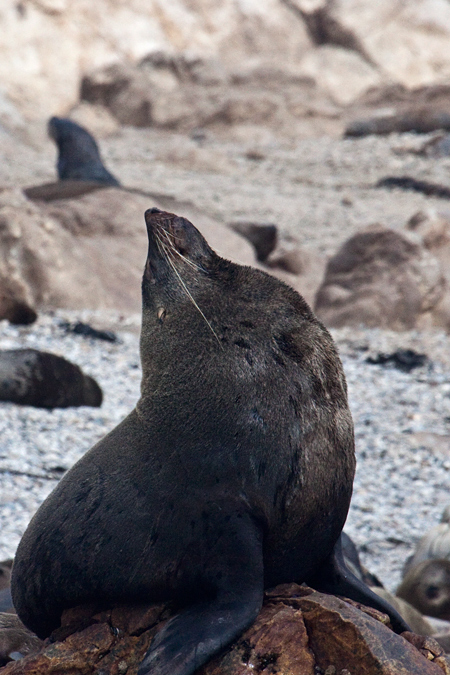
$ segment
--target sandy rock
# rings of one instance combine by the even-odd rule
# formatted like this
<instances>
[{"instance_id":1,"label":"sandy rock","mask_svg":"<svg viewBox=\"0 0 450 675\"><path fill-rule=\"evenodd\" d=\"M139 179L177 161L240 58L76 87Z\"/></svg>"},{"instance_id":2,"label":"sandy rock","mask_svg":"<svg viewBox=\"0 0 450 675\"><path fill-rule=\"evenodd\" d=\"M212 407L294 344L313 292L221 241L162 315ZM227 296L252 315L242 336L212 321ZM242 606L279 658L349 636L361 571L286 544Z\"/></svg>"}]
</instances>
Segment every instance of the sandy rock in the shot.
<instances>
[{"instance_id":1,"label":"sandy rock","mask_svg":"<svg viewBox=\"0 0 450 675\"><path fill-rule=\"evenodd\" d=\"M146 3L133 0L124 7L113 0L102 0L85 6L63 0L33 0L27 3L4 0L0 12L0 20L3 28L0 38L0 74L3 90L0 100L0 122L8 129L23 129L27 121L46 117L50 114L65 115L77 104L79 83L84 75L100 68L130 68L149 54L184 55L199 86L224 88L229 74L269 67L291 75L312 77L317 89L323 92L319 108L327 108L327 93L338 106L346 106L374 86L400 83L409 88L440 82L450 75L450 58L446 48L449 36L450 9L446 0L418 0L414 3L386 0L371 4L366 0L262 0L258 2L175 0L162 10L157 0ZM186 92L175 92L179 71L174 79L167 68L159 67L152 76L153 92L145 85L148 79L138 79L114 96L115 117L123 123L145 125L150 117L168 128L180 124L189 99ZM218 109L226 112L231 119L266 118L280 115L279 101L261 87L246 100L218 101ZM207 120L214 111L214 99L198 103L198 109L206 112Z\"/></svg>"},{"instance_id":2,"label":"sandy rock","mask_svg":"<svg viewBox=\"0 0 450 675\"><path fill-rule=\"evenodd\" d=\"M414 329L423 313L432 311L442 297L446 286L438 260L422 246L398 233L380 226L374 226L351 237L328 263L325 278L316 296L315 309L319 317L326 325L335 327L364 324L397 330Z\"/></svg>"},{"instance_id":3,"label":"sandy rock","mask_svg":"<svg viewBox=\"0 0 450 675\"><path fill-rule=\"evenodd\" d=\"M240 81L232 83L232 74L219 67L215 59L190 58L189 54L172 55L161 53L146 58L134 68L125 63L111 65L84 76L81 87L81 98L90 103L107 107L120 123L139 127L154 126L166 129L192 130L212 123L231 125L246 123L263 124L273 121L285 104L283 95L264 89L259 81L262 72L257 70L250 76L245 76L246 86ZM270 78L275 89L279 85L277 72L271 72ZM248 79L253 80L248 87Z\"/></svg>"},{"instance_id":4,"label":"sandy rock","mask_svg":"<svg viewBox=\"0 0 450 675\"><path fill-rule=\"evenodd\" d=\"M450 211L431 209L424 212L419 212L411 217L407 224L407 228L421 236L425 247L429 252L439 260L443 274L446 279L447 286L450 290ZM445 328L446 330L450 330L450 292L447 291L433 309L432 318L432 325Z\"/></svg>"},{"instance_id":5,"label":"sandy rock","mask_svg":"<svg viewBox=\"0 0 450 675\"><path fill-rule=\"evenodd\" d=\"M96 137L101 138L111 135L118 131L119 127L118 122L104 106L98 105L93 105L86 102L80 102L70 110L69 115L70 119L84 127L92 134Z\"/></svg>"},{"instance_id":6,"label":"sandy rock","mask_svg":"<svg viewBox=\"0 0 450 675\"><path fill-rule=\"evenodd\" d=\"M383 82L379 72L359 54L354 51L331 45L324 45L308 52L302 60L300 66L303 73L313 79L319 87L326 92L334 103L340 106L346 106L352 103L365 92L373 87L377 87Z\"/></svg>"},{"instance_id":7,"label":"sandy rock","mask_svg":"<svg viewBox=\"0 0 450 675\"><path fill-rule=\"evenodd\" d=\"M148 243L143 216L145 210L152 206L170 209L193 220L206 237L211 246L221 255L241 264L252 264L256 260L251 245L238 235L189 204L177 203L169 199L163 203L143 194L138 194L117 188L108 188L94 191L76 198L56 199L59 188L64 196L67 187L64 182L49 185L52 199L46 202L28 200L20 190L5 190L0 193L0 278L14 299L31 307L109 308L127 312L140 312L141 298L140 286ZM9 316L5 310L3 317Z\"/></svg>"},{"instance_id":8,"label":"sandy rock","mask_svg":"<svg viewBox=\"0 0 450 675\"><path fill-rule=\"evenodd\" d=\"M235 65L249 59L265 62L291 63L297 61L311 44L301 17L293 17L291 11L276 0L242 4L233 0L186 3L182 0L175 0L162 10L157 0L142 4L137 0L127 3L126 7L111 0L100 0L94 4L69 3L64 0L36 0L27 3L5 0L0 11L0 21L3 28L0 40L0 77L7 96L29 118L65 113L76 102L78 87L82 74L96 67L119 61L135 62L147 54L161 49L167 52L188 51L203 56L216 56Z\"/></svg>"},{"instance_id":9,"label":"sandy rock","mask_svg":"<svg viewBox=\"0 0 450 675\"><path fill-rule=\"evenodd\" d=\"M5 191L0 194L0 216L5 224L2 235L0 275L5 278L15 278L23 285L32 305L80 308L85 306L124 309L134 307L138 312L140 280L145 259L146 243L145 228L142 224L144 211L149 205L149 198L136 197L125 200L119 189L110 189L89 194L77 199L54 202L50 205L28 201L21 191Z\"/></svg>"},{"instance_id":10,"label":"sandy rock","mask_svg":"<svg viewBox=\"0 0 450 675\"><path fill-rule=\"evenodd\" d=\"M450 75L450 62L446 57L448 41L450 37L450 7L446 0L418 0L412 3L405 3L400 0L381 0L375 4L362 0L334 0L329 5L327 11L342 29L349 31L372 63L376 65L386 79L400 83L409 88L416 87L436 81L442 81Z\"/></svg>"},{"instance_id":11,"label":"sandy rock","mask_svg":"<svg viewBox=\"0 0 450 675\"><path fill-rule=\"evenodd\" d=\"M346 133L350 136L359 136L371 134L385 135L394 132L404 132L413 131L419 133L429 133L437 129L444 129L448 127L450 118L448 112L450 96L450 85L438 82L415 87L407 87L400 84L386 84L370 89L360 97L352 112L353 116L358 110L362 118L353 120L349 125Z\"/></svg>"},{"instance_id":12,"label":"sandy rock","mask_svg":"<svg viewBox=\"0 0 450 675\"><path fill-rule=\"evenodd\" d=\"M324 595L302 586L287 584L268 591L262 610L253 625L234 643L198 671L198 675L249 675L255 672L275 672L279 675L315 675L319 668L328 674L346 672L368 675L440 675L448 663L443 655L443 651L434 640L406 632L407 640L393 633L383 622L388 620L386 615L331 596ZM8 665L1 672L5 675L45 675L52 672L89 675L95 673L135 675L142 659L161 623L170 616L163 604L150 607L118 607L112 610L98 612L94 606L76 608L64 613L61 627L54 632L50 640L46 640L40 651Z\"/></svg>"}]
</instances>

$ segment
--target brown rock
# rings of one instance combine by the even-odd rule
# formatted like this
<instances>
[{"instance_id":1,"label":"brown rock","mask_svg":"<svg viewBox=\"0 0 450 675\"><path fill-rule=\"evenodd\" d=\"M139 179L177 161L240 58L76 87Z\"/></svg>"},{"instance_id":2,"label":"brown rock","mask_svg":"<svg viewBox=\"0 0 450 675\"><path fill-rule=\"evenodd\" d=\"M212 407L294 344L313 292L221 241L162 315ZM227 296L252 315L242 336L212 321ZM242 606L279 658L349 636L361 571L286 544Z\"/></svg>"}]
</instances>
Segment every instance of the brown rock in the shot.
<instances>
[{"instance_id":1,"label":"brown rock","mask_svg":"<svg viewBox=\"0 0 450 675\"><path fill-rule=\"evenodd\" d=\"M338 673L344 669L359 675L439 675L439 669L403 638L397 635L381 623L338 598L316 593L302 599L301 604L303 616L310 642L317 664L324 670L333 665Z\"/></svg>"},{"instance_id":2,"label":"brown rock","mask_svg":"<svg viewBox=\"0 0 450 675\"><path fill-rule=\"evenodd\" d=\"M314 675L314 657L308 646L308 637L302 617L301 611L288 606L269 604L263 608L256 621L225 654L214 659L199 671L199 675L249 675L256 672L274 672L280 675Z\"/></svg>"},{"instance_id":3,"label":"brown rock","mask_svg":"<svg viewBox=\"0 0 450 675\"><path fill-rule=\"evenodd\" d=\"M7 665L2 671L2 675L46 675L50 673L55 673L67 675L87 675L92 673L95 665L105 653L109 651L116 641L109 625L105 624L96 624L89 627L68 637L64 642L58 642L51 644L44 643L43 649L38 653Z\"/></svg>"},{"instance_id":4,"label":"brown rock","mask_svg":"<svg viewBox=\"0 0 450 675\"><path fill-rule=\"evenodd\" d=\"M401 234L379 226L374 226L367 230L356 234L346 242L328 264L324 280L316 295L315 310L319 317L326 325L335 327L364 324L397 330L407 330L415 327L424 314L433 310L443 296L446 285L438 260L417 241L412 240Z\"/></svg>"},{"instance_id":5,"label":"brown rock","mask_svg":"<svg viewBox=\"0 0 450 675\"><path fill-rule=\"evenodd\" d=\"M42 647L42 641L26 628L15 614L0 612L0 666L4 665L11 660L10 654L21 654L23 657L36 652Z\"/></svg>"},{"instance_id":6,"label":"brown rock","mask_svg":"<svg viewBox=\"0 0 450 675\"><path fill-rule=\"evenodd\" d=\"M382 624L388 617L368 608L358 609L355 603L318 593L309 587L286 583L267 592L262 610L254 623L237 641L199 670L198 675L248 675L259 672L281 675L315 675L318 668L329 674L390 675L439 675L448 665L437 642L409 633L405 635L407 641ZM62 627L51 636L52 643L46 640L40 651L8 665L2 671L2 675L46 675L52 673L95 675L136 675L140 663L154 635L170 614L164 605L125 607L100 612L92 605L67 610L62 617Z\"/></svg>"}]
</instances>

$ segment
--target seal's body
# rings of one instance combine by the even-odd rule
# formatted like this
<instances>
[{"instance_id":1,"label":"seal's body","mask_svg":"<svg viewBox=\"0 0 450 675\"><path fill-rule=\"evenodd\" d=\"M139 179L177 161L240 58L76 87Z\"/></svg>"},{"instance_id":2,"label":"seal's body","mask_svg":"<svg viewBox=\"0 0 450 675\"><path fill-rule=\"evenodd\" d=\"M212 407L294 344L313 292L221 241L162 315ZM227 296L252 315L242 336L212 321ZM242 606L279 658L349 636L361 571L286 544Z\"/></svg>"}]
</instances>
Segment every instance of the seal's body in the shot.
<instances>
[{"instance_id":1,"label":"seal's body","mask_svg":"<svg viewBox=\"0 0 450 675\"><path fill-rule=\"evenodd\" d=\"M65 118L52 117L48 124L49 135L54 139L58 149L57 171L60 180L69 180L93 182L114 186L120 186L119 181L107 170L102 161L97 143L90 133L81 126L70 120Z\"/></svg>"},{"instance_id":2,"label":"seal's body","mask_svg":"<svg viewBox=\"0 0 450 675\"><path fill-rule=\"evenodd\" d=\"M349 506L355 465L353 431L342 367L331 337L296 291L260 271L231 263L216 255L193 225L182 218L154 209L146 212L149 251L143 279L143 315L141 339L142 380L141 397L134 411L74 466L38 510L21 541L14 564L12 586L14 604L22 621L42 638L59 625L62 609L88 602L150 602L172 600L184 608L157 635L138 672L156 675L189 675L248 626L259 613L265 587L289 581L310 581L324 589L351 595L357 600L365 600L365 586L344 569L338 541Z\"/></svg>"}]
</instances>

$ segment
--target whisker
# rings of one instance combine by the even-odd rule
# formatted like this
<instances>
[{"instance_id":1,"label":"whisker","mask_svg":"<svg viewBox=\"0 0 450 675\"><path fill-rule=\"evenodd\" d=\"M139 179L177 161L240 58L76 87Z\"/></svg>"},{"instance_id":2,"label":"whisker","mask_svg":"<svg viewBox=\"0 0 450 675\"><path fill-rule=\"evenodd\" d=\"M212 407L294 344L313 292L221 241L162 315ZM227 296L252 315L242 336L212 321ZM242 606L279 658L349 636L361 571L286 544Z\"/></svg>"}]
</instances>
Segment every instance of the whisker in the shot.
<instances>
[{"instance_id":1,"label":"whisker","mask_svg":"<svg viewBox=\"0 0 450 675\"><path fill-rule=\"evenodd\" d=\"M221 349L224 349L217 335L212 327L210 323L194 299L192 295L186 285L183 281L170 257L166 257L169 263L177 277L182 287L196 308L199 312L215 337Z\"/></svg>"},{"instance_id":2,"label":"whisker","mask_svg":"<svg viewBox=\"0 0 450 675\"><path fill-rule=\"evenodd\" d=\"M174 246L171 240L171 237L175 238L175 237L162 228L160 228L162 232L165 236L166 240L170 247L170 250L177 254L183 261L193 269L195 269L204 272L205 270L200 266L191 261L181 254Z\"/></svg>"}]
</instances>

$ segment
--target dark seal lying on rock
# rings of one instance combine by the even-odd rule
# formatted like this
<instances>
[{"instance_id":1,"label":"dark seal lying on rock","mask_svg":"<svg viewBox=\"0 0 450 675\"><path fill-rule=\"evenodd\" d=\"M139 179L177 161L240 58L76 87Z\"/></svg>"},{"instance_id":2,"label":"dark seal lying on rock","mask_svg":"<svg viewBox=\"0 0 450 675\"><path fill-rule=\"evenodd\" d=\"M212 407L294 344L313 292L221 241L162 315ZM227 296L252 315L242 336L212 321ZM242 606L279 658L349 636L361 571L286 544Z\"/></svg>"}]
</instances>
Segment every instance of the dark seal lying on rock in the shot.
<instances>
[{"instance_id":1,"label":"dark seal lying on rock","mask_svg":"<svg viewBox=\"0 0 450 675\"><path fill-rule=\"evenodd\" d=\"M32 349L0 350L0 401L10 402L25 405L47 408L78 406L90 406L97 407L101 405L103 396L101 389L93 378L84 374L78 366L57 355Z\"/></svg>"},{"instance_id":2,"label":"dark seal lying on rock","mask_svg":"<svg viewBox=\"0 0 450 675\"><path fill-rule=\"evenodd\" d=\"M107 170L102 161L97 143L91 134L81 126L69 119L52 117L48 125L49 135L55 140L59 153L57 163L58 176L60 180L70 180L94 182L115 186L120 186L119 181Z\"/></svg>"},{"instance_id":3,"label":"dark seal lying on rock","mask_svg":"<svg viewBox=\"0 0 450 675\"><path fill-rule=\"evenodd\" d=\"M306 581L318 589L350 597L388 612L397 632L408 628L400 616L345 568L339 537L349 508L355 465L353 430L342 366L331 336L296 291L259 270L237 265L219 257L189 220L155 209L146 212L149 246L142 285L143 309L141 340L142 379L140 400L128 417L94 447L61 480L33 518L18 547L12 574L12 598L21 621L43 638L59 626L63 610L80 604L149 603L171 600L180 610L156 635L139 669L140 675L190 675L253 622L261 609L264 588L292 581Z\"/></svg>"}]
</instances>

